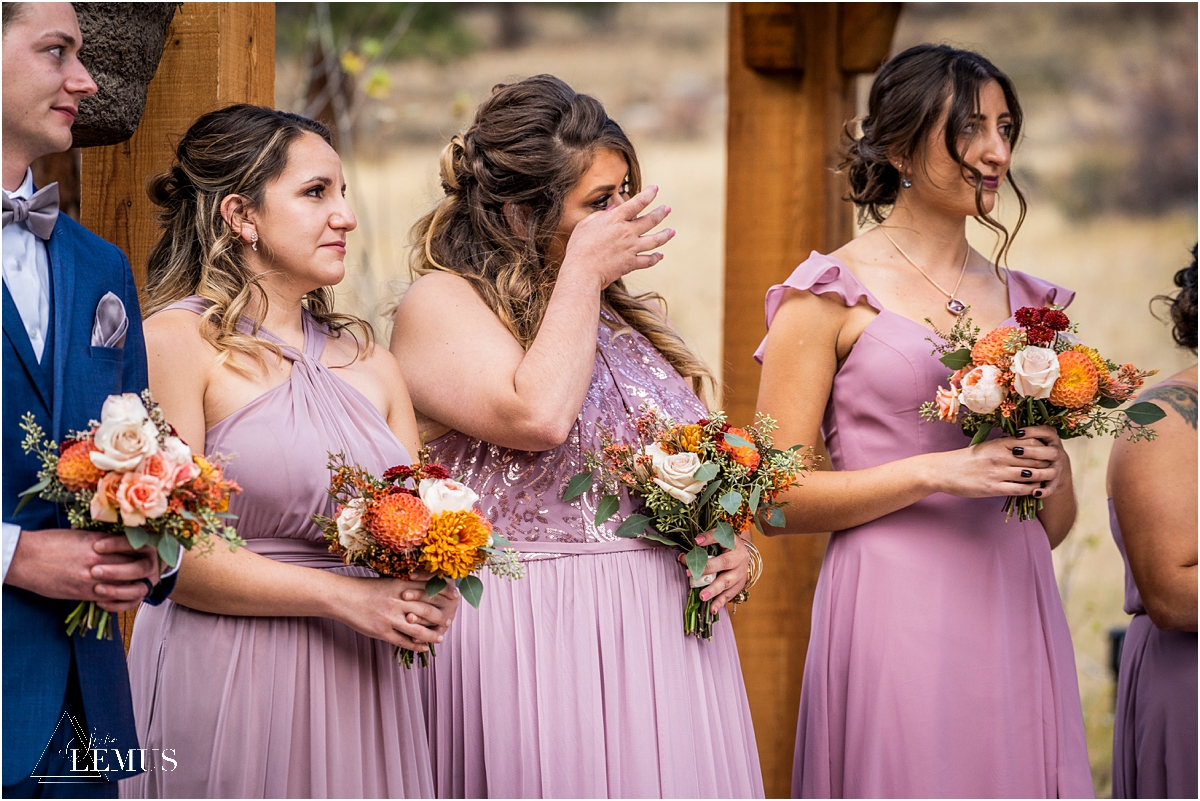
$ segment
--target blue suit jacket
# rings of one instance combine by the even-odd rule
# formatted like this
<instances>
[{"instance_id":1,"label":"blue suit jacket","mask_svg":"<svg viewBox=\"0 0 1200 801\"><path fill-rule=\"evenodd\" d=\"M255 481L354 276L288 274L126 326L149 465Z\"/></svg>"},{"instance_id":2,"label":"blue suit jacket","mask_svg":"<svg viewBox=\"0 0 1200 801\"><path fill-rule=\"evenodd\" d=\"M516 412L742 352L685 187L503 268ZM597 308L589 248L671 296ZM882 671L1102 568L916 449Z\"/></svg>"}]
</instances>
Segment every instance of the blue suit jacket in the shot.
<instances>
[{"instance_id":1,"label":"blue suit jacket","mask_svg":"<svg viewBox=\"0 0 1200 801\"><path fill-rule=\"evenodd\" d=\"M38 459L21 451L20 417L31 411L48 436L59 442L68 431L86 429L91 419L99 418L104 399L112 393L141 392L147 385L146 355L136 288L127 259L118 249L60 213L48 246L52 312L42 365L37 362L20 317L6 287L3 293L3 520L29 530L68 526L65 518L55 506L36 498L15 514L19 493L37 482ZM3 785L13 784L29 777L50 740L62 710L72 652L75 656L87 727L105 747L126 749L138 747L122 639L97 640L94 635L67 637L64 620L76 602L51 599L3 585ZM122 299L130 323L123 348L94 347L90 344L96 306L109 290ZM175 583L170 578L159 585L151 601L160 601ZM134 774L109 772L110 780Z\"/></svg>"}]
</instances>

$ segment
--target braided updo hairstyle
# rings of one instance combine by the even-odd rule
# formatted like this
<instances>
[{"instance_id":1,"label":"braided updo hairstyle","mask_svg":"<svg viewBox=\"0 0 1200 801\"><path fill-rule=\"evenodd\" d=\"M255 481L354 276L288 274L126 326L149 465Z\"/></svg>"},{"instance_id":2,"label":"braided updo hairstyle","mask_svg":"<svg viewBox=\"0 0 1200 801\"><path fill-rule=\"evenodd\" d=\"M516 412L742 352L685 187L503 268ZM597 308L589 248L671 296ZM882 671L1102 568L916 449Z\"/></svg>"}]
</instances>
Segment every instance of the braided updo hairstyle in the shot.
<instances>
[{"instance_id":1,"label":"braided updo hairstyle","mask_svg":"<svg viewBox=\"0 0 1200 801\"><path fill-rule=\"evenodd\" d=\"M1174 283L1178 290L1173 296L1165 295L1155 297L1152 302L1163 302L1169 304L1173 326L1172 335L1178 346L1196 352L1198 343L1197 338L1197 248L1194 244L1192 251L1192 261L1188 266L1175 272Z\"/></svg>"},{"instance_id":2,"label":"braided updo hairstyle","mask_svg":"<svg viewBox=\"0 0 1200 801\"><path fill-rule=\"evenodd\" d=\"M268 301L257 274L250 269L243 254L244 242L221 216L220 205L228 195L240 195L250 209L263 204L266 186L281 175L287 165L290 145L309 132L331 144L330 133L322 123L295 114L241 103L204 114L193 123L176 147L176 162L170 169L147 180L147 193L160 212L158 217L162 233L149 255L143 312L147 317L188 296L196 295L214 302L202 316L201 335L218 350L221 362L238 352L263 365L262 348L279 354L278 345L238 331L237 324L257 300L258 319L252 319L255 334L265 315ZM316 321L325 325L333 334L347 329L360 343L360 351L374 342L371 327L358 317L335 313L333 289L322 287L306 294L304 304ZM269 243L259 241L259 250L270 261ZM236 359L229 363L243 372L247 368Z\"/></svg>"},{"instance_id":3,"label":"braided updo hairstyle","mask_svg":"<svg viewBox=\"0 0 1200 801\"><path fill-rule=\"evenodd\" d=\"M923 44L909 48L891 59L878 71L870 90L867 116L846 124L847 153L839 168L847 173L850 186L849 198L858 208L859 223L883 223L898 199L901 175L892 162L896 157L920 166L925 146L945 112L944 147L953 160L974 176L977 219L1001 237L996 263L1001 262L1026 215L1026 200L1010 172L1006 179L1018 199L1019 216L1012 232L983 210L983 174L965 162L958 142L971 137L966 130L979 106L979 94L984 85L994 80L1003 91L1011 116L1011 145L1016 146L1022 128L1023 114L1011 79L987 59L976 53L943 45ZM861 134L854 130L861 123Z\"/></svg>"},{"instance_id":4,"label":"braided updo hairstyle","mask_svg":"<svg viewBox=\"0 0 1200 801\"><path fill-rule=\"evenodd\" d=\"M455 135L441 153L440 170L444 198L412 228L411 271L417 276L440 271L464 277L525 349L535 340L561 266L547 258L563 215L565 199L587 171L597 150L607 148L623 155L628 166L628 193L640 192L641 170L631 141L595 98L574 92L565 82L551 75L539 75L511 84L495 86L464 133ZM601 303L630 327L643 334L683 377L690 379L697 392L712 380L711 373L664 320L646 305L647 301L664 302L656 293L633 295L619 279L604 290Z\"/></svg>"}]
</instances>

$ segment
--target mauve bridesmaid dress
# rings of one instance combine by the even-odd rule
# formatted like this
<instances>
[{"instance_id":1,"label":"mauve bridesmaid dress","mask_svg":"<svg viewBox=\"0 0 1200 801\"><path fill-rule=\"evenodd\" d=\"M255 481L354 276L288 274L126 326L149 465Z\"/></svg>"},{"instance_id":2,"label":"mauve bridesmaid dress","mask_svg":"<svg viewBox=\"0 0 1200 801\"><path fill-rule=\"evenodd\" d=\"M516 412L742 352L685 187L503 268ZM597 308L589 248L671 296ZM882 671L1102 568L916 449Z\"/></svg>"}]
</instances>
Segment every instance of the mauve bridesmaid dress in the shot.
<instances>
[{"instance_id":1,"label":"mauve bridesmaid dress","mask_svg":"<svg viewBox=\"0 0 1200 801\"><path fill-rule=\"evenodd\" d=\"M1119 670L1113 739L1113 798L1196 798L1198 789L1197 680L1197 632L1161 631L1149 619L1130 570L1120 527L1110 498L1109 507L1112 535L1125 563L1125 612L1134 616L1130 622L1124 642Z\"/></svg>"},{"instance_id":2,"label":"mauve bridesmaid dress","mask_svg":"<svg viewBox=\"0 0 1200 801\"><path fill-rule=\"evenodd\" d=\"M327 618L227 616L204 613L168 601L158 607L142 606L137 617L128 658L139 739L145 749L174 749L175 769L148 772L122 782L121 797L305 797L430 797L434 796L419 671L401 669L392 658L392 646ZM326 454L338 451L377 475L390 466L411 461L379 412L364 396L319 361L328 335L305 311L305 342L302 354L261 328L259 337L277 342L292 365L291 377L206 431L205 453L233 456L225 471L244 488L231 504L238 531L252 551L276 560L353 576L375 575L365 569L344 566L327 548L311 514L332 514ZM208 302L190 297L170 307L202 313Z\"/></svg>"},{"instance_id":3,"label":"mauve bridesmaid dress","mask_svg":"<svg viewBox=\"0 0 1200 801\"><path fill-rule=\"evenodd\" d=\"M1005 521L1002 498L968 499L937 493L901 510L831 536L816 588L800 706L793 776L794 797L1089 797L1093 794L1071 640L1057 588L1048 540L1040 522ZM956 425L921 420L917 409L945 383L949 372L931 353L930 329L884 308L839 260L814 252L783 284L772 287L765 300L768 327L789 289L834 294L851 306L863 300L878 312L835 375L822 429L835 470L863 469L917 454L963 448L968 442ZM1074 293L1023 273L1008 271L1011 308L1070 303Z\"/></svg>"},{"instance_id":4,"label":"mauve bridesmaid dress","mask_svg":"<svg viewBox=\"0 0 1200 801\"><path fill-rule=\"evenodd\" d=\"M684 636L682 610L687 581L675 552L645 541L615 538L613 532L635 506L625 497L615 518L594 527L595 493L567 503L559 500L569 478L584 468L583 451L600 449L599 427L633 441L629 415L648 399L679 421L697 421L707 412L690 387L644 337L607 316L599 328L593 375L583 407L565 445L545 452L515 452L453 431L430 444L435 457L480 494L482 511L523 556L528 576L513 583L485 575L486 588L478 611L464 604L430 670L430 737L439 798L575 797L763 797L761 774L736 645L727 614L715 626L711 643Z\"/></svg>"}]
</instances>

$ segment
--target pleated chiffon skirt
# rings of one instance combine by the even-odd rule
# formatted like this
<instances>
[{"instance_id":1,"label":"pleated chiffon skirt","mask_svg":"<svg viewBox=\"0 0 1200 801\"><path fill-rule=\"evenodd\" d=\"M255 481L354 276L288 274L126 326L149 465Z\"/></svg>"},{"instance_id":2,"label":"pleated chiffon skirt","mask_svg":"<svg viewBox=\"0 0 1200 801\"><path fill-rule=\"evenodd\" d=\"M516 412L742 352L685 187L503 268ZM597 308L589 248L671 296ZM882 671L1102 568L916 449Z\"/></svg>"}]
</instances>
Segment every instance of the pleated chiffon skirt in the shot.
<instances>
[{"instance_id":1,"label":"pleated chiffon skirt","mask_svg":"<svg viewBox=\"0 0 1200 801\"><path fill-rule=\"evenodd\" d=\"M159 607L140 608L128 657L140 745L146 749L173 749L174 770L159 768L120 783L122 798L347 798L364 797L433 798L420 676L395 664L390 644L364 636L337 622L322 618L239 617L201 613L168 601ZM368 575L358 568L336 568L341 574Z\"/></svg>"},{"instance_id":2,"label":"pleated chiffon skirt","mask_svg":"<svg viewBox=\"0 0 1200 801\"><path fill-rule=\"evenodd\" d=\"M752 724L731 624L725 615L715 626L712 642L683 636L682 613L687 580L672 551L647 549L575 556L528 562L526 578L512 582L485 575L485 593L479 611L464 604L430 671L430 746L439 798L637 797L763 797L763 788Z\"/></svg>"}]
</instances>

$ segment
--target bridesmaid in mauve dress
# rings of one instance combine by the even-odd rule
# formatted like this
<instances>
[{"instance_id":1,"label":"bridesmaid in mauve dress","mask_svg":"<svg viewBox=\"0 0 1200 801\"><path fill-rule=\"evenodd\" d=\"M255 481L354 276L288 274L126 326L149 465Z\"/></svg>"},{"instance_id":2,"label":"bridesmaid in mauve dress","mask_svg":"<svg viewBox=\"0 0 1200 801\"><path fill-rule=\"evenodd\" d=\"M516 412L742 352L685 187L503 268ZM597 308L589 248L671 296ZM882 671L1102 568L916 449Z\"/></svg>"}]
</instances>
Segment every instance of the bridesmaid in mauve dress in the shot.
<instances>
[{"instance_id":1,"label":"bridesmaid in mauve dress","mask_svg":"<svg viewBox=\"0 0 1200 801\"><path fill-rule=\"evenodd\" d=\"M375 577L365 569L345 566L329 552L311 515L332 515L327 454L337 451L376 474L411 457L398 435L415 447L416 423L395 361L383 348L363 349L365 324L333 312L328 287L342 278L345 237L356 222L342 195L341 164L321 124L263 107L235 106L200 117L177 147L178 166L156 180L151 194L164 209L164 235L150 260L146 325L151 388L181 437L206 454L232 456L225 473L243 487L230 506L246 548L186 554L175 596L161 607L143 607L136 620L128 659L141 747L163 754L153 769L121 784L124 797L431 797L433 788L419 674L400 669L392 655L394 644L421 650L440 639L458 599L450 593L423 604L422 584ZM205 225L204 208L223 212Z\"/></svg>"},{"instance_id":2,"label":"bridesmaid in mauve dress","mask_svg":"<svg viewBox=\"0 0 1200 801\"><path fill-rule=\"evenodd\" d=\"M626 290L620 277L636 268L651 266L672 232L648 233L667 215L664 206L639 217L656 194L653 188L634 195L639 178L632 145L595 99L577 93L550 75L495 88L466 133L456 137L443 155L442 177L448 198L416 228L416 280L399 305L392 341L437 457L479 493L485 514L521 554L528 576L519 582L489 581L479 611L464 607L431 669L430 739L439 797L762 797L763 787L733 631L727 619L717 622L711 643L684 636L682 613L688 578L672 552L641 540L616 538L613 531L635 507L625 498L616 517L596 527L593 495L569 503L559 500L570 477L585 468L584 451L600 449L600 428L631 441L630 416L647 400L681 421L697 421L707 413L688 379L707 374L662 317ZM735 596L747 579L748 547L742 544L709 562L717 577L707 590L718 605Z\"/></svg>"},{"instance_id":3,"label":"bridesmaid in mauve dress","mask_svg":"<svg viewBox=\"0 0 1200 801\"><path fill-rule=\"evenodd\" d=\"M946 330L962 303L983 331L1008 321L1019 306L1069 305L1074 293L1024 273L998 270L965 241L966 217L989 218L1019 133L1020 110L1008 79L984 58L942 46L918 46L895 57L876 76L862 135L853 140L847 161L853 200L880 225L828 256L814 253L766 297L768 336L756 356L764 363L758 409L780 420L777 442L824 443L831 471L817 471L790 493L785 534L832 532L816 588L797 730L792 794L798 797L1077 797L1093 795L1071 640L1054 576L1050 550L1067 535L1075 515L1069 462L1053 429L1042 426L970 447L956 424L922 421L917 409L947 382L948 370L931 351L933 334L922 318ZM1032 522L1004 521L1003 497L1018 494L1041 496L1046 506Z\"/></svg>"},{"instance_id":4,"label":"bridesmaid in mauve dress","mask_svg":"<svg viewBox=\"0 0 1200 801\"><path fill-rule=\"evenodd\" d=\"M1109 463L1110 517L1113 538L1126 564L1124 612L1133 615L1124 642L1119 669L1113 744L1113 798L1197 798L1197 771L1197 369L1195 364L1142 393L1139 399L1158 404L1168 415L1154 426L1159 435L1153 441L1117 442ZM1172 301L1175 342L1195 354L1197 345L1197 270L1194 251L1192 264L1175 275L1180 290Z\"/></svg>"}]
</instances>

